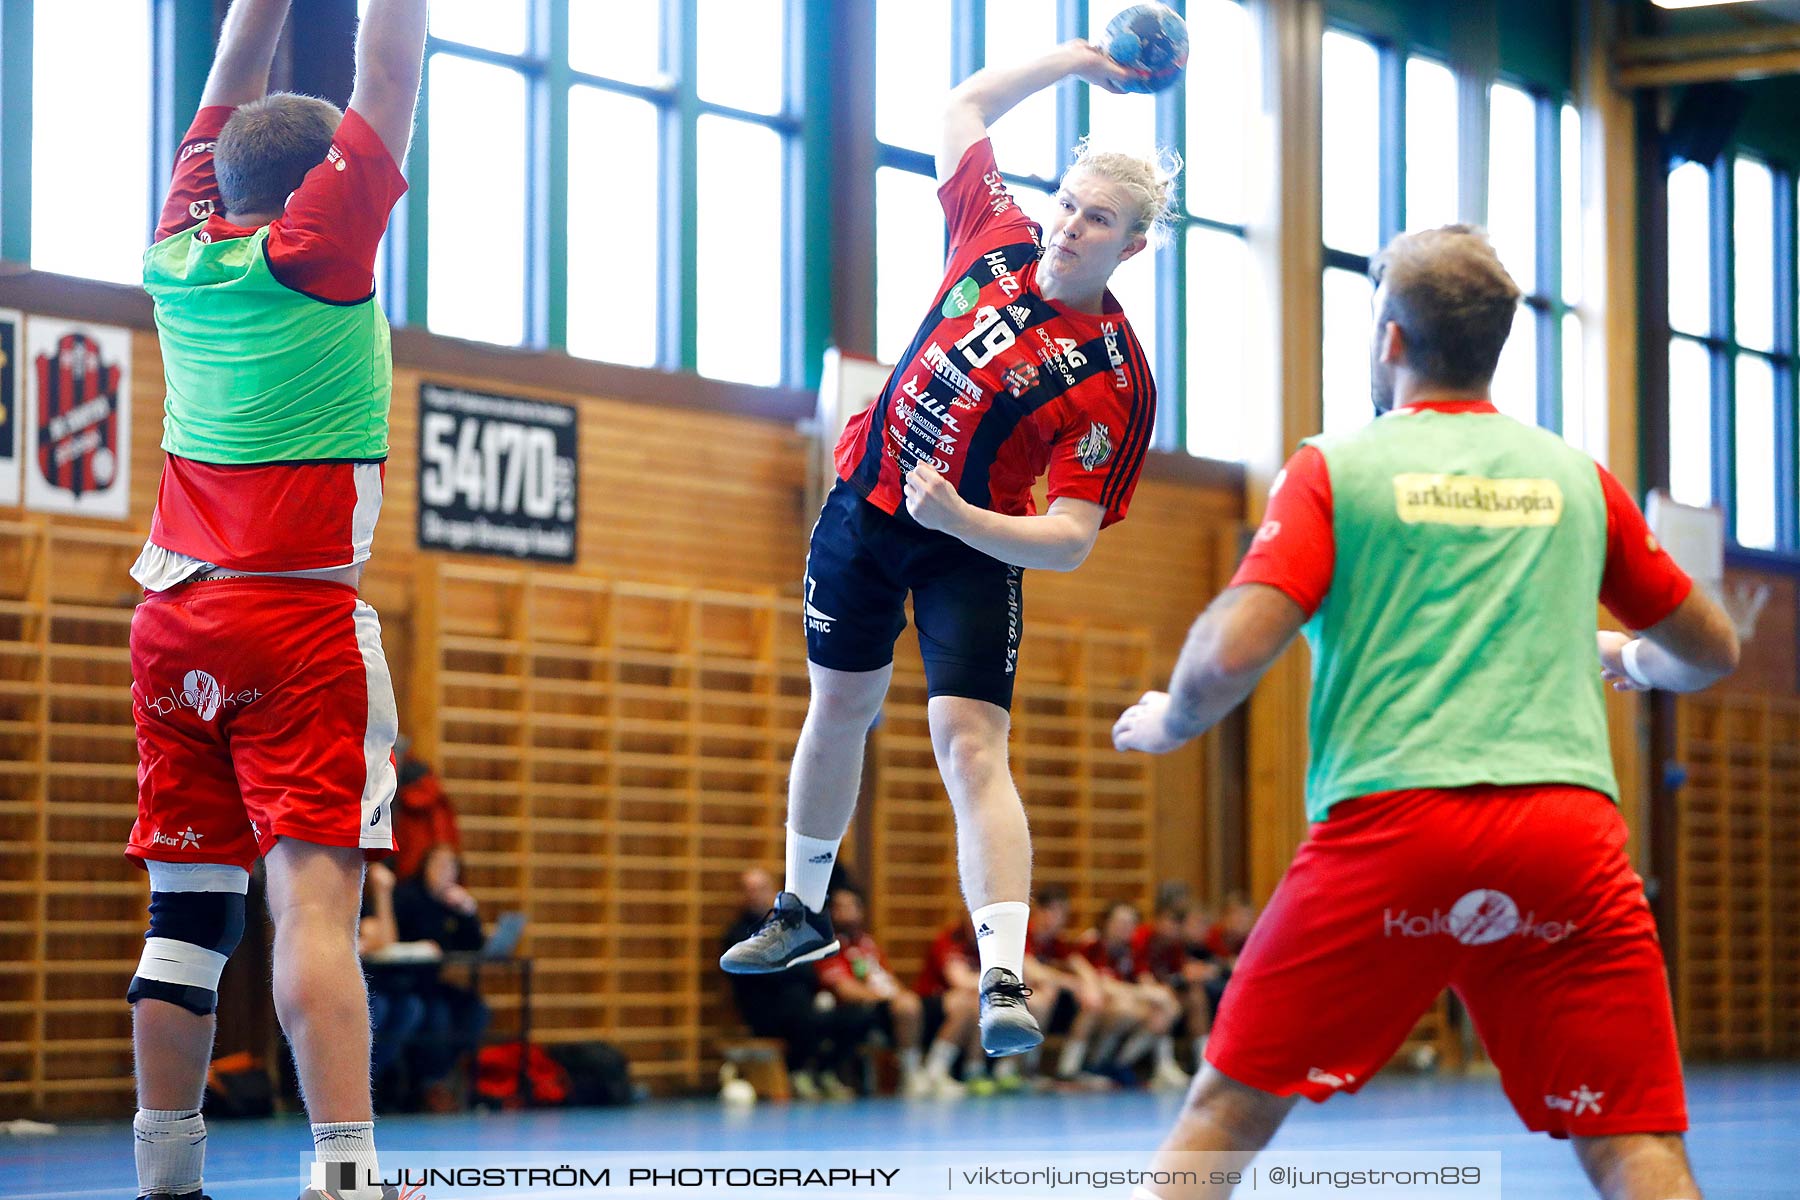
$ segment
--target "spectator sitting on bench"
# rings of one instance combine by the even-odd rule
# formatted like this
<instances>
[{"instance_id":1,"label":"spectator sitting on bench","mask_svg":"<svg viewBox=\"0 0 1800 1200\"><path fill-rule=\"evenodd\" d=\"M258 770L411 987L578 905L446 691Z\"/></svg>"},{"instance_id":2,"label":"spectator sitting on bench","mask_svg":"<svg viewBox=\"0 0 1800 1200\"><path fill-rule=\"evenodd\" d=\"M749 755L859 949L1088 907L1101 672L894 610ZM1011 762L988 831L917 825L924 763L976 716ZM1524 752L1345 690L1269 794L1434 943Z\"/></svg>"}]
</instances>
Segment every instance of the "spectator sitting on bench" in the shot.
<instances>
[{"instance_id":1,"label":"spectator sitting on bench","mask_svg":"<svg viewBox=\"0 0 1800 1200\"><path fill-rule=\"evenodd\" d=\"M1181 1028L1192 1042L1194 1070L1199 1070L1214 1008L1207 987L1223 974L1209 954L1204 960L1191 956L1182 927L1191 907L1186 885L1171 882L1158 890L1156 911L1151 922L1140 925L1133 935L1133 952L1140 978L1153 979L1171 990L1181 1002L1183 1012Z\"/></svg>"},{"instance_id":2,"label":"spectator sitting on bench","mask_svg":"<svg viewBox=\"0 0 1800 1200\"><path fill-rule=\"evenodd\" d=\"M400 942L392 902L396 881L391 869L377 861L367 867L358 934L357 951L362 960L370 1006L371 1036L371 1077L379 1108L393 1107L395 1082L393 1067L424 1018L424 1003L419 993L421 968L412 963L381 963L380 958ZM435 977L436 966L427 967L428 977Z\"/></svg>"},{"instance_id":3,"label":"spectator sitting on bench","mask_svg":"<svg viewBox=\"0 0 1800 1200\"><path fill-rule=\"evenodd\" d=\"M491 1013L479 994L448 983L434 975L423 991L424 1016L407 1058L427 1111L454 1111L462 1106L451 1077L463 1055L477 1050ZM460 859L455 845L438 842L426 854L418 874L394 887L393 903L396 926L402 941L431 940L445 952L471 952L480 950L485 937L474 897L460 882Z\"/></svg>"},{"instance_id":4,"label":"spectator sitting on bench","mask_svg":"<svg viewBox=\"0 0 1800 1200\"><path fill-rule=\"evenodd\" d=\"M909 1097L954 1098L964 1090L949 1074L978 1017L974 993L952 992L924 999L900 983L874 939L865 930L862 897L848 889L840 889L829 896L830 918L843 949L817 963L820 983L835 996L838 1006L861 1015L867 1028L877 1028L887 1034L899 1055L902 1093ZM921 1050L927 1038L932 1038L928 1055Z\"/></svg>"}]
</instances>

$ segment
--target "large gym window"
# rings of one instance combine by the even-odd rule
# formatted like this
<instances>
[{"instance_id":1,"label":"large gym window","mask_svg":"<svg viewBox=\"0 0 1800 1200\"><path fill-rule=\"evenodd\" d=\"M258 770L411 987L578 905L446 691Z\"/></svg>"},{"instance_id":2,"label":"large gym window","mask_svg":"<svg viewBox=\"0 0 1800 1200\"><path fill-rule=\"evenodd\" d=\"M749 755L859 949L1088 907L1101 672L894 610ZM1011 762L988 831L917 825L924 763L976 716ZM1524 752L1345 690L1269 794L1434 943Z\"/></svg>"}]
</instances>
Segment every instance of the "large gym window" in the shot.
<instances>
[{"instance_id":1,"label":"large gym window","mask_svg":"<svg viewBox=\"0 0 1800 1200\"><path fill-rule=\"evenodd\" d=\"M1667 185L1670 344L1668 415L1670 492L1683 503L1722 506L1733 541L1747 549L1792 552L1800 548L1796 532L1796 381L1797 367L1794 286L1796 264L1795 174L1745 153L1727 153L1710 165L1682 160L1670 170Z\"/></svg>"},{"instance_id":2,"label":"large gym window","mask_svg":"<svg viewBox=\"0 0 1800 1200\"><path fill-rule=\"evenodd\" d=\"M799 128L788 50L790 0L698 0L681 5L572 3L568 0L438 0L432 8L424 102L425 152L409 165L424 241L390 257L413 300L395 318L423 319L433 332L501 344L565 349L573 355L635 366L694 370L721 379L760 385L792 383L799 373L791 328L799 319L788 274L794 220L793 171Z\"/></svg>"},{"instance_id":3,"label":"large gym window","mask_svg":"<svg viewBox=\"0 0 1800 1200\"><path fill-rule=\"evenodd\" d=\"M138 283L142 275L142 257L153 230L151 183L149 123L151 46L150 7L146 0L86 0L82 3L36 4L32 11L31 100L32 105L30 260L35 269L124 283Z\"/></svg>"},{"instance_id":4,"label":"large gym window","mask_svg":"<svg viewBox=\"0 0 1800 1200\"><path fill-rule=\"evenodd\" d=\"M1450 68L1429 57L1339 30L1328 30L1322 44L1323 128L1323 424L1327 432L1354 428L1369 420L1370 259L1396 233L1453 223L1470 208L1458 190L1470 172L1460 135L1464 90ZM1585 431L1580 362L1579 277L1564 266L1578 262L1580 122L1572 107L1540 92L1500 80L1488 88L1487 230L1499 256L1525 294L1492 385L1495 406L1520 420L1563 431L1578 443Z\"/></svg>"},{"instance_id":5,"label":"large gym window","mask_svg":"<svg viewBox=\"0 0 1800 1200\"><path fill-rule=\"evenodd\" d=\"M1113 95L1067 83L1031 97L992 126L997 164L1027 216L1044 223L1054 211L1053 191L1083 135L1099 147L1147 155L1162 145L1181 150L1187 164L1177 184L1182 200L1171 244L1143 252L1116 271L1111 284L1152 364L1161 403L1156 444L1222 459L1242 458L1248 270L1244 238L1245 137L1256 43L1250 13L1236 0L1189 0L1185 14L1191 37L1191 56L1184 83L1159 95ZM959 76L952 66L1019 62L1076 35L1096 39L1128 0L877 0L876 9L876 351L883 362L897 359L915 333L942 274L943 224L934 178L941 101Z\"/></svg>"}]
</instances>

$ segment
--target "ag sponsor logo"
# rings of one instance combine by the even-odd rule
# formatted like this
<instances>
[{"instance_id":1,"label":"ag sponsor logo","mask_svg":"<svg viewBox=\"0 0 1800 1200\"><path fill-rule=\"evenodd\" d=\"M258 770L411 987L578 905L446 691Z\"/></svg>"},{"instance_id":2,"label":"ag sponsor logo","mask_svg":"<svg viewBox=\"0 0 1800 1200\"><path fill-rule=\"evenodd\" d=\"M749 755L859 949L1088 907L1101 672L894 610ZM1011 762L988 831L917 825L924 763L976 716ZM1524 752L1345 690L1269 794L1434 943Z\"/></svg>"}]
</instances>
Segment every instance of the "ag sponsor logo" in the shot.
<instances>
[{"instance_id":1,"label":"ag sponsor logo","mask_svg":"<svg viewBox=\"0 0 1800 1200\"><path fill-rule=\"evenodd\" d=\"M1407 910L1383 909L1383 936L1414 938L1447 935L1465 945L1485 945L1513 936L1541 940L1549 944L1559 943L1573 934L1578 928L1574 922L1550 921L1539 922L1534 911L1521 915L1516 902L1505 893L1490 889L1476 889L1459 898L1447 914L1435 907L1429 915L1414 914Z\"/></svg>"},{"instance_id":2,"label":"ag sponsor logo","mask_svg":"<svg viewBox=\"0 0 1800 1200\"><path fill-rule=\"evenodd\" d=\"M1458 526L1511 527L1555 526L1561 518L1565 500L1557 481L1546 478L1493 479L1474 476L1426 473L1403 473L1392 477L1397 517L1406 524L1433 524Z\"/></svg>"},{"instance_id":3,"label":"ag sponsor logo","mask_svg":"<svg viewBox=\"0 0 1800 1200\"><path fill-rule=\"evenodd\" d=\"M1018 296L1022 290L1021 285L1005 261L1005 254L1001 251L995 250L985 254L983 260L1006 297L1011 298ZM1022 328L1025 321L1020 321Z\"/></svg>"},{"instance_id":4,"label":"ag sponsor logo","mask_svg":"<svg viewBox=\"0 0 1800 1200\"><path fill-rule=\"evenodd\" d=\"M1323 1085L1335 1089L1340 1089L1356 1081L1353 1074L1347 1073L1342 1076L1312 1066L1307 1072L1307 1082Z\"/></svg>"},{"instance_id":5,"label":"ag sponsor logo","mask_svg":"<svg viewBox=\"0 0 1800 1200\"><path fill-rule=\"evenodd\" d=\"M964 278L947 295L941 308L941 314L946 320L965 315L974 310L979 296L979 287L974 280Z\"/></svg>"},{"instance_id":6,"label":"ag sponsor logo","mask_svg":"<svg viewBox=\"0 0 1800 1200\"><path fill-rule=\"evenodd\" d=\"M1087 359L1075 339L1054 337L1039 325L1034 331L1042 345L1039 351L1039 358L1045 365L1054 367L1062 377L1066 385L1073 386L1076 381L1073 371L1086 365Z\"/></svg>"},{"instance_id":7,"label":"ag sponsor logo","mask_svg":"<svg viewBox=\"0 0 1800 1200\"><path fill-rule=\"evenodd\" d=\"M1114 449L1109 426L1099 422L1091 422L1089 431L1078 441L1076 448L1076 459L1084 469L1090 471L1096 470L1111 459Z\"/></svg>"},{"instance_id":8,"label":"ag sponsor logo","mask_svg":"<svg viewBox=\"0 0 1800 1200\"><path fill-rule=\"evenodd\" d=\"M998 171L984 173L983 181L987 186L992 214L997 217L1013 207L1013 199L1007 190L1003 177Z\"/></svg>"},{"instance_id":9,"label":"ag sponsor logo","mask_svg":"<svg viewBox=\"0 0 1800 1200\"><path fill-rule=\"evenodd\" d=\"M141 703L143 708L160 716L167 717L182 709L192 710L202 721L212 721L222 709L234 709L251 703L265 695L259 688L252 687L233 692L227 692L211 674L201 670L190 670L184 675L180 691L172 688L161 694L145 698Z\"/></svg>"},{"instance_id":10,"label":"ag sponsor logo","mask_svg":"<svg viewBox=\"0 0 1800 1200\"><path fill-rule=\"evenodd\" d=\"M1551 1095L1544 1097L1545 1106L1553 1111L1564 1112L1578 1117L1591 1113L1598 1115L1602 1113L1601 1101L1605 1098L1605 1092L1594 1092L1584 1084L1568 1092L1567 1096Z\"/></svg>"}]
</instances>

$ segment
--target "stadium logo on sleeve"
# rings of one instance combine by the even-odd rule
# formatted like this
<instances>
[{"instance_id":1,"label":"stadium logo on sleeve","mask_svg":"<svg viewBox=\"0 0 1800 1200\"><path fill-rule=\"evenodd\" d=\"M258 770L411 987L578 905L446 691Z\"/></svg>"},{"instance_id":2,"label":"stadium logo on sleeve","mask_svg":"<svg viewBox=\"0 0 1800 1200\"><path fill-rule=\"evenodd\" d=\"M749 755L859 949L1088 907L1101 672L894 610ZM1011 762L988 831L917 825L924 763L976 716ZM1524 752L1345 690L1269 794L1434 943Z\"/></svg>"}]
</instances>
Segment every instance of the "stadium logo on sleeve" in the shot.
<instances>
[{"instance_id":1,"label":"stadium logo on sleeve","mask_svg":"<svg viewBox=\"0 0 1800 1200\"><path fill-rule=\"evenodd\" d=\"M1076 448L1076 457L1081 466L1088 471L1096 470L1111 459L1114 449L1109 427L1099 422L1092 422L1089 430L1079 441Z\"/></svg>"}]
</instances>

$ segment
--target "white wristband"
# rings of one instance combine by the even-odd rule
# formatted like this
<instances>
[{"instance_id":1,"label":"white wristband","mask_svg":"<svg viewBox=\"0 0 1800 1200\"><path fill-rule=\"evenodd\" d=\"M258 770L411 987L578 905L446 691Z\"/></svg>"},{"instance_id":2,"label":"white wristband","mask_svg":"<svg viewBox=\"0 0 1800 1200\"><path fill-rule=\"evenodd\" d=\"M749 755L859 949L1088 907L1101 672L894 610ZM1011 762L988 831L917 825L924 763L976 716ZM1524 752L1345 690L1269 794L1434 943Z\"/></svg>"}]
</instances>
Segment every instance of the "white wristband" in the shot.
<instances>
[{"instance_id":1,"label":"white wristband","mask_svg":"<svg viewBox=\"0 0 1800 1200\"><path fill-rule=\"evenodd\" d=\"M1643 644L1643 638L1633 638L1622 646L1620 654L1621 664L1626 675L1641 687L1651 689L1655 686L1644 673L1637 660L1639 652Z\"/></svg>"}]
</instances>

